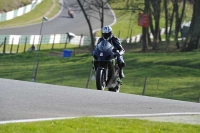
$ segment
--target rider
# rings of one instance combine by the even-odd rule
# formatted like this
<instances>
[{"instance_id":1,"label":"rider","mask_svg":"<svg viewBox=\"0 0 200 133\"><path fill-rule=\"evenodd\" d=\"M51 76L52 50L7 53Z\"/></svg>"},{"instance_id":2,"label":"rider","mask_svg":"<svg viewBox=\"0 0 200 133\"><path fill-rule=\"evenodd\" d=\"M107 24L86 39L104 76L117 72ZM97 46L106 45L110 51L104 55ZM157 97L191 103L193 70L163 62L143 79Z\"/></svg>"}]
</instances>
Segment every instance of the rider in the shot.
<instances>
[{"instance_id":1,"label":"rider","mask_svg":"<svg viewBox=\"0 0 200 133\"><path fill-rule=\"evenodd\" d=\"M73 14L73 11L70 7L68 10L68 14L71 15Z\"/></svg>"},{"instance_id":2,"label":"rider","mask_svg":"<svg viewBox=\"0 0 200 133\"><path fill-rule=\"evenodd\" d=\"M97 44L101 42L104 39L108 40L108 42L109 42L113 45L116 50L117 59L119 66L120 69L119 76L121 79L125 77L124 72L123 74L123 69L121 68L125 67L126 64L125 63L122 55L126 52L125 51L120 42L118 38L114 36L112 32L112 28L109 26L104 26L102 29L102 37L100 38L99 39Z\"/></svg>"}]
</instances>

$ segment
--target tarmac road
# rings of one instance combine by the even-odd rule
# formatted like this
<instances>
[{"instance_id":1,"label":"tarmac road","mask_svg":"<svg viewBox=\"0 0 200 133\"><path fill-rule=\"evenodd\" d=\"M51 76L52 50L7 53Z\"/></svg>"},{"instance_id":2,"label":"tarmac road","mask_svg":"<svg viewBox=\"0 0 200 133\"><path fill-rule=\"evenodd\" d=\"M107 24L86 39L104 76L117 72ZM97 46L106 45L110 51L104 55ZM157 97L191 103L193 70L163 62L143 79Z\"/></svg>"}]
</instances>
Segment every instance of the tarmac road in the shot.
<instances>
[{"instance_id":1,"label":"tarmac road","mask_svg":"<svg viewBox=\"0 0 200 133\"><path fill-rule=\"evenodd\" d=\"M74 0L63 0L62 9L62 10L59 15L58 15L53 19L44 23L43 25L42 34L46 35L55 34L66 34L67 32L71 32L77 35L81 35L81 34L85 35L89 35L89 28L87 23L82 12L81 12L79 7L78 6L76 1ZM41 23L38 24L36 24L22 27L8 28L4 29L0 29L0 35L40 35ZM113 13L109 10L106 10L105 13L105 25L109 25L113 23L115 21ZM93 30L101 28L100 27L100 21L92 17L90 19L91 21ZM70 18L67 12L69 7L70 8L75 11L75 16L74 18ZM99 16L98 14L94 14L94 16L98 17ZM42 22L42 17L41 20Z\"/></svg>"},{"instance_id":2,"label":"tarmac road","mask_svg":"<svg viewBox=\"0 0 200 133\"><path fill-rule=\"evenodd\" d=\"M50 118L56 119L57 118L66 118L86 116L107 117L131 117L164 116L168 116L181 115L181 116L194 114L196 115L200 115L200 104L196 103L181 101L166 99L149 97L130 94L119 93L86 89L82 88L78 88L45 84L13 80L5 79L0 79L1 86L0 89L0 124L8 122L24 120L37 120L41 119L46 120Z\"/></svg>"},{"instance_id":3,"label":"tarmac road","mask_svg":"<svg viewBox=\"0 0 200 133\"><path fill-rule=\"evenodd\" d=\"M29 82L5 79L0 79L0 124L4 123L26 121L30 120L31 121L66 118L86 116L107 117L135 117L145 119L149 119L163 121L175 121L180 120L177 122L186 122L186 117L190 123L195 122L200 124L200 104L196 103L180 101L136 95L130 94L116 93L104 91L91 90L82 88L76 88L72 87L51 85ZM74 19L68 17L67 12L67 8L71 7L73 10L79 10L74 7L74 0L64 0L63 9L61 13L57 17L50 21L44 23L42 34L64 34L67 32L72 32L78 35L82 34L89 35L89 29L82 12L76 11ZM22 27L4 29L0 29L0 34L6 35L10 34L27 35L39 34L41 23L38 24ZM107 11L105 17L106 25L113 23L114 16L112 15L111 11ZM99 21L91 18L93 29L98 29L100 25Z\"/></svg>"}]
</instances>

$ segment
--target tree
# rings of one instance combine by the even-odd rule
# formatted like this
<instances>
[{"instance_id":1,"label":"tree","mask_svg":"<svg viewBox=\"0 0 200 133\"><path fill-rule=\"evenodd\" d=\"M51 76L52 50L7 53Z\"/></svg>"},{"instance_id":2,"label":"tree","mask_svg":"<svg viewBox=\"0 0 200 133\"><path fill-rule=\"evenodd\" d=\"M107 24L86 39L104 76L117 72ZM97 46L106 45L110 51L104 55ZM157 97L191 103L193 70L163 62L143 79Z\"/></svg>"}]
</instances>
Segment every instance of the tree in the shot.
<instances>
[{"instance_id":1,"label":"tree","mask_svg":"<svg viewBox=\"0 0 200 133\"><path fill-rule=\"evenodd\" d=\"M142 47L142 51L145 52L147 51L150 39L149 38L148 28L144 27L142 29L142 40L143 46ZM144 0L145 6L144 12L145 14L149 13L149 0Z\"/></svg>"},{"instance_id":2,"label":"tree","mask_svg":"<svg viewBox=\"0 0 200 133\"><path fill-rule=\"evenodd\" d=\"M83 13L88 24L90 33L91 41L92 51L95 47L94 40L94 36L92 30L93 32L92 28L91 23L87 14L84 8L84 2L85 4L84 0L82 4L80 1L81 0L77 0L78 3Z\"/></svg>"},{"instance_id":3,"label":"tree","mask_svg":"<svg viewBox=\"0 0 200 133\"><path fill-rule=\"evenodd\" d=\"M189 31L189 33L185 42L185 47L187 47L183 50L190 51L196 49L198 49L199 45L200 33L200 0L194 0L194 4L193 11L192 19Z\"/></svg>"},{"instance_id":4,"label":"tree","mask_svg":"<svg viewBox=\"0 0 200 133\"><path fill-rule=\"evenodd\" d=\"M160 21L161 5L161 0L150 0L151 6L152 7L151 12L152 16L153 14L154 20L155 25L154 23L154 28L155 29L151 28L151 32L152 32L154 38L153 39L153 49L156 50L158 49L158 44L159 44L161 40L160 31Z\"/></svg>"},{"instance_id":5,"label":"tree","mask_svg":"<svg viewBox=\"0 0 200 133\"><path fill-rule=\"evenodd\" d=\"M179 1L177 0L173 0L173 5L175 13L176 14L175 17L176 22L175 23L175 36L174 41L175 39L177 49L181 48L180 47L178 39L178 35L181 29L181 25L183 18L183 17L185 10L186 0L183 0L182 3L182 8L181 12L182 10L180 17L179 14L179 6L180 8Z\"/></svg>"},{"instance_id":6,"label":"tree","mask_svg":"<svg viewBox=\"0 0 200 133\"><path fill-rule=\"evenodd\" d=\"M104 12L105 14L104 10L106 9L107 11L108 7L106 7L107 3L111 0L103 1L105 0L93 0L91 1L87 2L89 6L89 10L91 11L89 15L88 13L89 16L94 18L100 21L101 23L101 29L104 25ZM100 16L98 18L95 13L96 13Z\"/></svg>"},{"instance_id":7,"label":"tree","mask_svg":"<svg viewBox=\"0 0 200 133\"><path fill-rule=\"evenodd\" d=\"M94 34L92 29L91 20L90 18L94 18L100 21L101 24L100 25L101 29L104 25L104 17L105 11L103 11L109 9L107 5L107 3L111 0L77 0L78 3L81 9L88 24L90 32L91 42L92 49L94 49L95 45ZM98 17L97 15L98 13Z\"/></svg>"}]
</instances>

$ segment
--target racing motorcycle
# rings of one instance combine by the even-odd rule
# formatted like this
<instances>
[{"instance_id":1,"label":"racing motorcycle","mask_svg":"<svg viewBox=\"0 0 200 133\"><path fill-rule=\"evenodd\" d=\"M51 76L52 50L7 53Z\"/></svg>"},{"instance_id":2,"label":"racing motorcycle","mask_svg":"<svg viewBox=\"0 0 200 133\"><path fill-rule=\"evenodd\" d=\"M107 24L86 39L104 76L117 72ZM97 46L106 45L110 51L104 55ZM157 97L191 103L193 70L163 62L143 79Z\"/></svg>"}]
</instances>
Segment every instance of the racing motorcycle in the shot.
<instances>
[{"instance_id":1,"label":"racing motorcycle","mask_svg":"<svg viewBox=\"0 0 200 133\"><path fill-rule=\"evenodd\" d=\"M70 8L68 11L68 15L72 18L74 18L74 13Z\"/></svg>"},{"instance_id":2,"label":"racing motorcycle","mask_svg":"<svg viewBox=\"0 0 200 133\"><path fill-rule=\"evenodd\" d=\"M106 40L102 40L93 51L93 64L96 74L96 84L97 90L103 90L107 87L109 91L119 92L121 83L120 84L119 71L119 65L118 67L116 52L117 52L111 44Z\"/></svg>"}]
</instances>

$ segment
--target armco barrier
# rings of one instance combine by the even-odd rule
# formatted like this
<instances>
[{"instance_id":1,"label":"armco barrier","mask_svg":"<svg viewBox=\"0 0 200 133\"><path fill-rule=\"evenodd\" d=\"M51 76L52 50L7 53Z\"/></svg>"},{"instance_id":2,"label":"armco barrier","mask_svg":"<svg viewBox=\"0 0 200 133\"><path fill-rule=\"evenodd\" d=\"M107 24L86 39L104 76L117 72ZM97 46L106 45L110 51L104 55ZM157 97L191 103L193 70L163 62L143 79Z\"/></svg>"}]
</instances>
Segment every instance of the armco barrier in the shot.
<instances>
[{"instance_id":1,"label":"armco barrier","mask_svg":"<svg viewBox=\"0 0 200 133\"><path fill-rule=\"evenodd\" d=\"M18 35L0 35L0 44L4 43L5 38L7 39L6 44L10 44L16 45L21 44L25 44L25 40L26 42L26 44L35 44L33 45L42 44L59 44L68 43L82 46L85 45L90 45L91 41L90 37L84 36L76 36L71 39L70 38L70 43L67 34L52 34L50 35Z\"/></svg>"},{"instance_id":2,"label":"armco barrier","mask_svg":"<svg viewBox=\"0 0 200 133\"><path fill-rule=\"evenodd\" d=\"M5 37L6 39L6 44L11 45L25 44L26 41L26 44L32 44L36 45L41 44L63 44L68 43L81 46L89 45L91 44L91 40L90 36L76 36L70 39L70 42L67 34L52 34L50 35L0 35L0 44L4 43ZM95 43L96 45L99 38L100 37L95 37ZM122 39L119 40L122 41Z\"/></svg>"},{"instance_id":3,"label":"armco barrier","mask_svg":"<svg viewBox=\"0 0 200 133\"><path fill-rule=\"evenodd\" d=\"M19 16L24 15L24 14L29 12L35 8L36 6L42 2L42 0L33 0L31 4L28 5L15 10L10 11L5 13L1 13L0 16L0 22L3 21L9 20Z\"/></svg>"}]
</instances>

